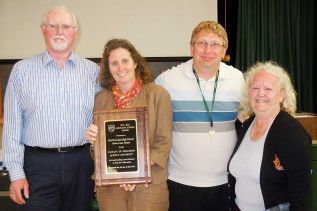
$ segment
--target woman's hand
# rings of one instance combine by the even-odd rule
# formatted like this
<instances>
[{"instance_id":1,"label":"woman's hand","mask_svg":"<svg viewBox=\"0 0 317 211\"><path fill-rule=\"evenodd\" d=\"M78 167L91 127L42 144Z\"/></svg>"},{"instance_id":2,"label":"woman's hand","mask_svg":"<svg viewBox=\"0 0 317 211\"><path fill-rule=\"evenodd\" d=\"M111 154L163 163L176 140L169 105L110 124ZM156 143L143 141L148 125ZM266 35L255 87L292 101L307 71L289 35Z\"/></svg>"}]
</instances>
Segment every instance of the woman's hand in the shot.
<instances>
[{"instance_id":1,"label":"woman's hand","mask_svg":"<svg viewBox=\"0 0 317 211\"><path fill-rule=\"evenodd\" d=\"M96 125L92 124L87 128L85 135L85 137L88 142L93 145L95 143L98 132L98 127Z\"/></svg>"},{"instance_id":2,"label":"woman's hand","mask_svg":"<svg viewBox=\"0 0 317 211\"><path fill-rule=\"evenodd\" d=\"M126 191L130 191L130 192L134 190L136 186L136 184L121 184L120 187L124 189Z\"/></svg>"},{"instance_id":3,"label":"woman's hand","mask_svg":"<svg viewBox=\"0 0 317 211\"><path fill-rule=\"evenodd\" d=\"M122 188L126 191L130 191L130 192L134 190L136 186L136 184L120 184L121 189ZM144 183L144 187L148 188L149 186L150 185L146 183L145 185Z\"/></svg>"}]
</instances>

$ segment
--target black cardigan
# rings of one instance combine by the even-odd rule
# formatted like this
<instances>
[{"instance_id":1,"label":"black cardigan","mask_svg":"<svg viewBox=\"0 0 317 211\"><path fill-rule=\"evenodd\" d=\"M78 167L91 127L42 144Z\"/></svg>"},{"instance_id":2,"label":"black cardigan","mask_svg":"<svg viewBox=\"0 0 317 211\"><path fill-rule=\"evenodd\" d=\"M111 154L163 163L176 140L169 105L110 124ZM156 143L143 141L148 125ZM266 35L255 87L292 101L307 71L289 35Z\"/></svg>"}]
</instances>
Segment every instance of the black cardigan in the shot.
<instances>
[{"instance_id":1,"label":"black cardigan","mask_svg":"<svg viewBox=\"0 0 317 211\"><path fill-rule=\"evenodd\" d=\"M261 166L260 173L260 184L266 210L281 203L290 202L290 211L304 211L309 209L310 190L311 160L311 138L299 122L289 114L283 111L281 111L274 120L269 130L265 141ZM242 141L246 132L254 119L254 115L243 123L236 122L236 126L238 138L237 143L231 156L228 165L231 206L233 206L235 198L235 178L229 173L229 165L232 158ZM282 166L275 164L272 162L279 160Z\"/></svg>"}]
</instances>

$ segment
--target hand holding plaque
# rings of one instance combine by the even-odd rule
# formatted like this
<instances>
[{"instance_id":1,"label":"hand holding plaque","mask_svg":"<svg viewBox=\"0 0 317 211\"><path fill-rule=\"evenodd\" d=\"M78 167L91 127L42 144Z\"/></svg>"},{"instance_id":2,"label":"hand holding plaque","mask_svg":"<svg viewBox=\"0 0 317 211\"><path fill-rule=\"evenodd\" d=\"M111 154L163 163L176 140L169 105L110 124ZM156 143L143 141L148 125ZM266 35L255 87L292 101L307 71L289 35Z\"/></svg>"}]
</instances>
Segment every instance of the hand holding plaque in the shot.
<instances>
[{"instance_id":1,"label":"hand holding plaque","mask_svg":"<svg viewBox=\"0 0 317 211\"><path fill-rule=\"evenodd\" d=\"M132 109L119 109L95 112L94 115L94 123L98 126L99 131L95 145L95 149L94 153L95 159L95 167L96 185L100 186L105 185L129 183L150 183L150 156L148 128L148 114L146 108L134 108Z\"/></svg>"}]
</instances>

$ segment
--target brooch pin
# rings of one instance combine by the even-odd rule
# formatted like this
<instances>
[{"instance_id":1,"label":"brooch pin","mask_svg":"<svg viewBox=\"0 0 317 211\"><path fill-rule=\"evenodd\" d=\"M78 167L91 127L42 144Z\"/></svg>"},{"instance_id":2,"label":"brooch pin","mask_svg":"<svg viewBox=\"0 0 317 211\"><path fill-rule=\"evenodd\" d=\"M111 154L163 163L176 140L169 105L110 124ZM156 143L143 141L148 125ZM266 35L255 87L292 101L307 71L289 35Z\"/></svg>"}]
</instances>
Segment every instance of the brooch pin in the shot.
<instances>
[{"instance_id":1,"label":"brooch pin","mask_svg":"<svg viewBox=\"0 0 317 211\"><path fill-rule=\"evenodd\" d=\"M284 170L283 166L282 166L280 161L276 153L274 156L274 158L273 163L276 170L280 171Z\"/></svg>"}]
</instances>

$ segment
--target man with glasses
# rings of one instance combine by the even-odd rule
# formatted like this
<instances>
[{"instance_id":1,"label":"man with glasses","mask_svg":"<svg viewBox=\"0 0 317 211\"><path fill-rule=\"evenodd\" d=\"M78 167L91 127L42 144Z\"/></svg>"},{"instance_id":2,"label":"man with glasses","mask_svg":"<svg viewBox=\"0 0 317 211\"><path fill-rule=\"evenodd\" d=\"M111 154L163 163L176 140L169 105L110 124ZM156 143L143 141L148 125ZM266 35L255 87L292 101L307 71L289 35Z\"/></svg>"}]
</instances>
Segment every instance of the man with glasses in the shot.
<instances>
[{"instance_id":1,"label":"man with glasses","mask_svg":"<svg viewBox=\"0 0 317 211\"><path fill-rule=\"evenodd\" d=\"M79 30L75 14L66 7L62 6L51 9L44 15L41 26L41 30L47 47L45 52L18 62L14 66L10 76L6 90L4 106L4 128L3 135L5 164L9 171L11 181L10 190L10 196L13 201L20 205L22 209L32 211L41 210L80 210L89 210L93 192L94 184L91 178L93 171L93 162L90 155L90 148L84 136L86 128L91 124L94 97L99 89L97 78L99 71L98 65L81 57L73 52L73 46Z\"/></svg>"},{"instance_id":2,"label":"man with glasses","mask_svg":"<svg viewBox=\"0 0 317 211\"><path fill-rule=\"evenodd\" d=\"M171 95L173 106L173 133L172 146L169 157L168 180L168 185L170 193L170 211L220 211L229 209L227 170L227 163L236 141L235 121L238 111L240 91L244 83L242 72L221 62L225 55L228 45L227 33L221 25L213 21L203 21L193 30L190 43L190 51L193 58L190 60L164 72L156 78L156 83L167 89Z\"/></svg>"}]
</instances>

